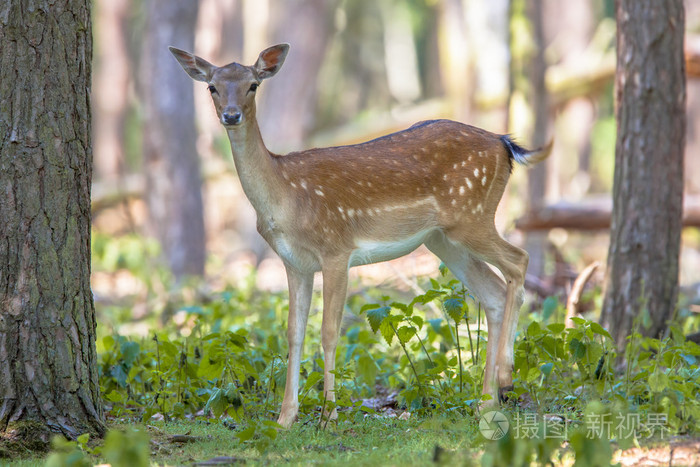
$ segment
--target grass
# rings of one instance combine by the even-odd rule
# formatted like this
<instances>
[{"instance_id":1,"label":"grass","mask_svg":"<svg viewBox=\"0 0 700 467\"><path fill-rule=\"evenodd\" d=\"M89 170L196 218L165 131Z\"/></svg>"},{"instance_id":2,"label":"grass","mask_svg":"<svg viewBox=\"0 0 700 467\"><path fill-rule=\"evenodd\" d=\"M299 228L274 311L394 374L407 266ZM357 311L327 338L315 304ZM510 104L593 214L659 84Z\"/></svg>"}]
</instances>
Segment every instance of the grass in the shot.
<instances>
[{"instance_id":1,"label":"grass","mask_svg":"<svg viewBox=\"0 0 700 467\"><path fill-rule=\"evenodd\" d=\"M452 460L472 458L472 444L478 437L478 426L475 420L469 418L454 420L438 417L434 418L401 420L394 418L380 418L368 417L356 422L330 423L325 430L318 429L317 425L298 423L288 430L280 430L274 443L262 454L252 446L239 442L233 430L219 423L175 422L161 422L136 426L139 430L146 430L150 437L151 457L150 462L160 465L189 465L217 458L228 458L232 463L244 462L248 465L339 465L348 466L381 465L419 466L431 464L437 453L449 452ZM0 464L15 467L43 466L46 460L42 456ZM187 434L187 442L177 442L173 437ZM128 425L112 425L116 429L125 429Z\"/></svg>"}]
</instances>

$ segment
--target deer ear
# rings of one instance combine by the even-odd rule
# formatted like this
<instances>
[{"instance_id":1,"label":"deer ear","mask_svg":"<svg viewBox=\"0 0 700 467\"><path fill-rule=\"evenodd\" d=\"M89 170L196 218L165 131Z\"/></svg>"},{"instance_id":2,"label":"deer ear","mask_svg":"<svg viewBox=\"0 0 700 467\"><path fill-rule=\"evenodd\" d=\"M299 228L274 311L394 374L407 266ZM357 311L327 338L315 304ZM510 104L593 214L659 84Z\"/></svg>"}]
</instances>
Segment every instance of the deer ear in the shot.
<instances>
[{"instance_id":1,"label":"deer ear","mask_svg":"<svg viewBox=\"0 0 700 467\"><path fill-rule=\"evenodd\" d=\"M279 44L266 49L261 53L253 68L254 68L260 79L265 79L274 76L279 70L284 62L289 50L289 44Z\"/></svg>"},{"instance_id":2,"label":"deer ear","mask_svg":"<svg viewBox=\"0 0 700 467\"><path fill-rule=\"evenodd\" d=\"M210 81L212 74L216 67L210 63L203 59L187 52L173 47L169 47L170 52L171 52L183 68L194 80L206 82Z\"/></svg>"}]
</instances>

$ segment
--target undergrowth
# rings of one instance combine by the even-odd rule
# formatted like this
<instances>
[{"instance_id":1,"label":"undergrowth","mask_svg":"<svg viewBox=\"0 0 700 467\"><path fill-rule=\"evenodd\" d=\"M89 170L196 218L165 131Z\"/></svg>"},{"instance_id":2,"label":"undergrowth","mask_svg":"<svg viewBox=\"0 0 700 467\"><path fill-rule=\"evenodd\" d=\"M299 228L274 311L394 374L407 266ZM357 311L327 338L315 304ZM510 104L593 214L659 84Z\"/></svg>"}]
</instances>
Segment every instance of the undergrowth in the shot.
<instances>
[{"instance_id":1,"label":"undergrowth","mask_svg":"<svg viewBox=\"0 0 700 467\"><path fill-rule=\"evenodd\" d=\"M336 366L336 399L339 421L329 423L320 416L329 403L322 398L323 360L320 351L320 313L312 314L307 331L300 392L300 418L295 429L342 432L367 421L408 413L413 423L431 424L431 420L470 420L467 431L480 432L465 449L480 451L479 457L437 447L432 460L487 465L528 465L533 461L545 464L573 455L576 465L609 465L614 445L622 448L679 435L697 435L700 416L700 346L685 340L684 328L692 317L672 323L664 339L643 338L637 329L630 335L624 357L618 355L608 331L593 321L575 317L569 329L555 318L564 314L556 299L548 299L541 311L522 315L515 345L514 387L509 399L512 403L500 409L504 422L478 409L489 398L481 393L488 335L480 304L443 268L439 279L431 279L424 294L406 298L352 296L346 314L359 317L344 333L339 343ZM287 295L257 291L250 282L170 310L167 320L144 337L124 336L114 313L98 331L99 377L108 417L115 424L193 423L217 424L232 432L241 446L261 455L274 451L280 432L275 421L283 394L286 369ZM103 459L102 452L90 449L84 438L73 443L58 441L52 460L86 456ZM379 391L398 393L390 414L366 402ZM120 432L120 443L141 444L144 436ZM110 258L109 267L118 268L119 256L110 252L98 255L98 259ZM116 441L108 437L104 449ZM320 308L317 296L311 309Z\"/></svg>"}]
</instances>

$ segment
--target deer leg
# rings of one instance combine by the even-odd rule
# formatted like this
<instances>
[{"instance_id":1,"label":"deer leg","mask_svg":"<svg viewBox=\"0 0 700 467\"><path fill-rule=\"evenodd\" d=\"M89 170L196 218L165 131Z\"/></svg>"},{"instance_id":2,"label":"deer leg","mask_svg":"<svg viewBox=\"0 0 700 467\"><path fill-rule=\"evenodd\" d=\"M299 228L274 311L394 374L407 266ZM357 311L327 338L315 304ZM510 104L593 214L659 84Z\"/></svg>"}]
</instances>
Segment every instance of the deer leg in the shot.
<instances>
[{"instance_id":1,"label":"deer leg","mask_svg":"<svg viewBox=\"0 0 700 467\"><path fill-rule=\"evenodd\" d=\"M514 361L514 343L520 306L522 306L524 294L524 281L529 258L527 252L507 242L499 237L499 241L495 242L499 246L496 254L493 258L494 264L502 273L506 281L506 296L501 334L499 338L496 354L496 377L499 389L499 397L502 397L504 393L512 389L512 376Z\"/></svg>"},{"instance_id":2,"label":"deer leg","mask_svg":"<svg viewBox=\"0 0 700 467\"><path fill-rule=\"evenodd\" d=\"M491 395L491 403L496 403L498 399L498 388L495 376L496 358L505 305L506 287L504 281L483 261L473 256L465 246L451 241L441 233L426 241L426 246L443 261L450 270L468 289L484 307L487 321L488 341L486 352L486 361L483 384L483 393Z\"/></svg>"},{"instance_id":3,"label":"deer leg","mask_svg":"<svg viewBox=\"0 0 700 467\"><path fill-rule=\"evenodd\" d=\"M301 273L290 267L287 267L287 274L290 298L287 333L289 352L285 391L278 423L286 428L290 427L296 419L299 405L298 396L300 368L303 345L313 289L313 274Z\"/></svg>"},{"instance_id":4,"label":"deer leg","mask_svg":"<svg viewBox=\"0 0 700 467\"><path fill-rule=\"evenodd\" d=\"M335 362L337 343L339 336L341 321L347 293L348 269L348 258L337 258L322 265L323 282L323 309L322 332L322 343L324 354L324 394L326 401L335 402ZM335 408L329 413L324 413L331 419L337 419L337 412Z\"/></svg>"},{"instance_id":5,"label":"deer leg","mask_svg":"<svg viewBox=\"0 0 700 467\"><path fill-rule=\"evenodd\" d=\"M505 300L500 311L487 309L487 320L489 328L489 342L487 350L487 362L484 383L484 391L496 396L495 401L512 388L512 373L514 360L513 349L519 309L522 304L524 280L528 262L528 256L526 252L502 239L493 226L490 232L482 232L476 239L472 232L450 232L450 239L455 239L453 243L459 242L474 256L495 266L502 274L505 280ZM498 394L494 394L495 384L498 388ZM478 289L473 291L478 294Z\"/></svg>"}]
</instances>

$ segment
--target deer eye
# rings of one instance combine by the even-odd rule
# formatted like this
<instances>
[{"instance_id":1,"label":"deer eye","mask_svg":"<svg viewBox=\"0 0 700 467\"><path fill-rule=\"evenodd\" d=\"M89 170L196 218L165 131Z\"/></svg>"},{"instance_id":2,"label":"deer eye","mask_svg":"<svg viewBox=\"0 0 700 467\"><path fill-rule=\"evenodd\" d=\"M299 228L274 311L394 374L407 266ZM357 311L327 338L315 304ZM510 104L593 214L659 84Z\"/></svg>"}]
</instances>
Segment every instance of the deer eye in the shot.
<instances>
[{"instance_id":1,"label":"deer eye","mask_svg":"<svg viewBox=\"0 0 700 467\"><path fill-rule=\"evenodd\" d=\"M214 86L213 85L209 85L208 88L211 94L218 94L218 92Z\"/></svg>"},{"instance_id":2,"label":"deer eye","mask_svg":"<svg viewBox=\"0 0 700 467\"><path fill-rule=\"evenodd\" d=\"M259 85L258 83L252 83L250 87L249 92L254 92L258 89Z\"/></svg>"}]
</instances>

